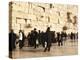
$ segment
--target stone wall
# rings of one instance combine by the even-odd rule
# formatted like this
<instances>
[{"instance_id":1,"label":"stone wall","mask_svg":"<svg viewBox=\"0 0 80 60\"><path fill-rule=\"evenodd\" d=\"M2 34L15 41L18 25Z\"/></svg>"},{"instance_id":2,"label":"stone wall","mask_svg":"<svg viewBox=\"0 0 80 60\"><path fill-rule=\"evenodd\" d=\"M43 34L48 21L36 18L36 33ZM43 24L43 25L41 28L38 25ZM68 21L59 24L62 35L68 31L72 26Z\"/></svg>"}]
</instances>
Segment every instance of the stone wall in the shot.
<instances>
[{"instance_id":1,"label":"stone wall","mask_svg":"<svg viewBox=\"0 0 80 60\"><path fill-rule=\"evenodd\" d=\"M50 26L52 31L54 31L54 30L58 32L58 31L62 31L63 26L67 26L68 29L65 31L68 33L72 31L73 32L77 32L77 22L75 25L73 24L74 20L73 17L76 16L77 16L78 10L77 12L78 8L76 5L71 5L57 4L43 3L38 3L24 2L11 2L13 3L9 5L9 12L12 13L8 16L12 19L9 19L9 25L10 29L13 29L15 33L16 31L17 35L20 29L23 30L24 30L25 34L27 35L32 29L37 28L37 30L46 31L46 29L49 25ZM70 16L71 22L68 22L67 16L67 12L70 12Z\"/></svg>"}]
</instances>

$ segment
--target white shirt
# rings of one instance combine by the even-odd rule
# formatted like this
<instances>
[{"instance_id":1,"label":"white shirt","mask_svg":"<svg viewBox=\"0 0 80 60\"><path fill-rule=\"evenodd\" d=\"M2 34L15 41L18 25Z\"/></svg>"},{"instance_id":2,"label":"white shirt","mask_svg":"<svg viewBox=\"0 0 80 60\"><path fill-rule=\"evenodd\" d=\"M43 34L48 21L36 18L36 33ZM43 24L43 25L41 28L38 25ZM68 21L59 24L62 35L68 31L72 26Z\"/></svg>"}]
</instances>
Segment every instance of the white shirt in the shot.
<instances>
[{"instance_id":1,"label":"white shirt","mask_svg":"<svg viewBox=\"0 0 80 60\"><path fill-rule=\"evenodd\" d=\"M39 44L38 40L36 40L36 44Z\"/></svg>"},{"instance_id":2,"label":"white shirt","mask_svg":"<svg viewBox=\"0 0 80 60\"><path fill-rule=\"evenodd\" d=\"M22 40L23 39L22 34L20 31L19 36L19 40Z\"/></svg>"},{"instance_id":3,"label":"white shirt","mask_svg":"<svg viewBox=\"0 0 80 60\"><path fill-rule=\"evenodd\" d=\"M45 42L45 48L47 46L47 42Z\"/></svg>"}]
</instances>

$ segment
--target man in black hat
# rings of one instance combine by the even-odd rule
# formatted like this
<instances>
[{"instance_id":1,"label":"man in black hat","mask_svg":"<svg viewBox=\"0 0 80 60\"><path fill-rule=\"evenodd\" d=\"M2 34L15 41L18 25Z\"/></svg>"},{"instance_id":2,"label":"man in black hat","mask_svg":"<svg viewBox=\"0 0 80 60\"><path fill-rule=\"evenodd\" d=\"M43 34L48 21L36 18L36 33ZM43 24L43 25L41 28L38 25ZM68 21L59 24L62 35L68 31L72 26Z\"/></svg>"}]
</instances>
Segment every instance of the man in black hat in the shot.
<instances>
[{"instance_id":1,"label":"man in black hat","mask_svg":"<svg viewBox=\"0 0 80 60\"><path fill-rule=\"evenodd\" d=\"M12 51L15 50L16 46L15 45L16 39L16 35L13 30L12 28L9 34L9 57L12 58Z\"/></svg>"},{"instance_id":2,"label":"man in black hat","mask_svg":"<svg viewBox=\"0 0 80 60\"><path fill-rule=\"evenodd\" d=\"M19 30L19 42L18 40L19 44L19 49L23 49L22 48L24 45L24 41L26 37L24 34L25 33L21 30Z\"/></svg>"},{"instance_id":3,"label":"man in black hat","mask_svg":"<svg viewBox=\"0 0 80 60\"><path fill-rule=\"evenodd\" d=\"M33 33L33 38L34 48L36 48L37 44L36 46L36 41L38 38L38 32L37 34L36 28L34 28Z\"/></svg>"},{"instance_id":4,"label":"man in black hat","mask_svg":"<svg viewBox=\"0 0 80 60\"><path fill-rule=\"evenodd\" d=\"M46 36L45 39L46 37L45 43L46 41L46 45L44 51L45 53L48 49L48 53L50 50L52 41L51 40L51 36L50 27L48 27L46 32Z\"/></svg>"},{"instance_id":5,"label":"man in black hat","mask_svg":"<svg viewBox=\"0 0 80 60\"><path fill-rule=\"evenodd\" d=\"M63 34L61 32L61 35L59 31L57 34L57 36L58 46L62 46L63 44Z\"/></svg>"}]
</instances>

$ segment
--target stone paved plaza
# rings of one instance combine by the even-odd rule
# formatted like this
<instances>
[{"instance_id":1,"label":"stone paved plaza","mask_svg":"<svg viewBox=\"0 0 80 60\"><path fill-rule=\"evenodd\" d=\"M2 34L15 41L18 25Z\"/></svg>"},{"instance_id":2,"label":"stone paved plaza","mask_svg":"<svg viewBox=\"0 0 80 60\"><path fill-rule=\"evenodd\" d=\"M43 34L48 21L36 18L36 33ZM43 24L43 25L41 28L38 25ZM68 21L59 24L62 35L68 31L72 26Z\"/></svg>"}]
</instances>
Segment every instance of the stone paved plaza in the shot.
<instances>
[{"instance_id":1,"label":"stone paved plaza","mask_svg":"<svg viewBox=\"0 0 80 60\"><path fill-rule=\"evenodd\" d=\"M54 56L52 57L57 56L61 56L70 55L74 55L78 54L78 43L79 42L75 41L68 40L64 42L64 46L60 46L60 48L57 44L57 43L52 44L51 51L49 52L43 52L44 49L41 45L40 47L35 49L32 47L23 47L23 49L21 50L18 49L18 46L15 51L14 50L12 56L13 54L13 58L28 58L41 57L45 57Z\"/></svg>"}]
</instances>

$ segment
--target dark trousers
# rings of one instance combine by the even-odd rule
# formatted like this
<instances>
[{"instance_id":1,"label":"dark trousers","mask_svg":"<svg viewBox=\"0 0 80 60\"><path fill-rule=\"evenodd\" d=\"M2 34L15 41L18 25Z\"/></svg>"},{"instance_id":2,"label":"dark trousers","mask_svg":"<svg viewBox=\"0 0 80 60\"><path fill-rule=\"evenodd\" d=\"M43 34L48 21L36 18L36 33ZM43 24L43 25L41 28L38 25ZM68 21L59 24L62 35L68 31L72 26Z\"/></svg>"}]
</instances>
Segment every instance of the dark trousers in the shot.
<instances>
[{"instance_id":1,"label":"dark trousers","mask_svg":"<svg viewBox=\"0 0 80 60\"><path fill-rule=\"evenodd\" d=\"M35 49L37 46L35 41L34 46Z\"/></svg>"},{"instance_id":2,"label":"dark trousers","mask_svg":"<svg viewBox=\"0 0 80 60\"><path fill-rule=\"evenodd\" d=\"M58 41L58 46L63 46L63 42L62 41Z\"/></svg>"},{"instance_id":3,"label":"dark trousers","mask_svg":"<svg viewBox=\"0 0 80 60\"><path fill-rule=\"evenodd\" d=\"M22 46L22 40L19 40L19 47L21 50Z\"/></svg>"},{"instance_id":4,"label":"dark trousers","mask_svg":"<svg viewBox=\"0 0 80 60\"><path fill-rule=\"evenodd\" d=\"M51 46L52 45L47 45L44 50L44 52L48 51L49 53Z\"/></svg>"}]
</instances>

